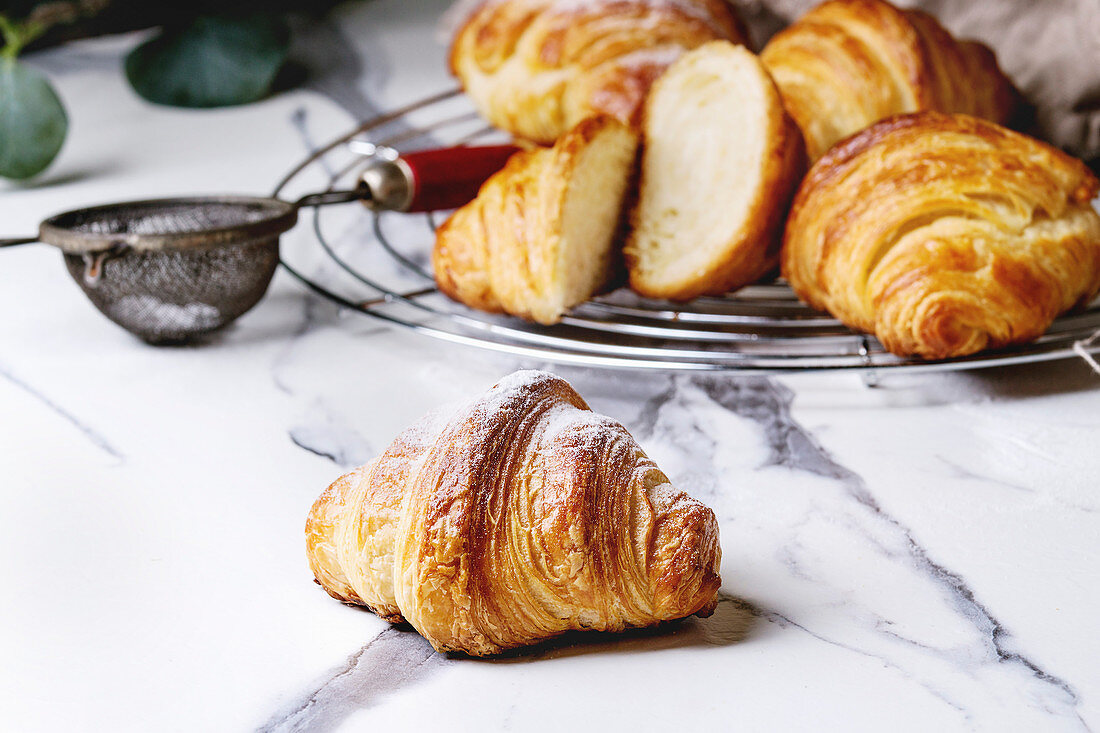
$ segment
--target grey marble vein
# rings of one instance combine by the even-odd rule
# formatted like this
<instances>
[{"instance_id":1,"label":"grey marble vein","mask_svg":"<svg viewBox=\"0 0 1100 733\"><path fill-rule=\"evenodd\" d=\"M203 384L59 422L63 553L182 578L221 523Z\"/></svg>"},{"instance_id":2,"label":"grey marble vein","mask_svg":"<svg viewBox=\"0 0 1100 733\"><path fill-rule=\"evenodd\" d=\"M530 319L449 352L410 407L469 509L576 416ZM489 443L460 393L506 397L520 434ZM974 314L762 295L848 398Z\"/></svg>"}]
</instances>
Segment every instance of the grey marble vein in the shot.
<instances>
[{"instance_id":1,"label":"grey marble vein","mask_svg":"<svg viewBox=\"0 0 1100 733\"><path fill-rule=\"evenodd\" d=\"M349 424L342 414L320 400L316 400L303 421L288 430L289 439L297 446L311 453L328 459L341 468L350 468L365 463L377 452L367 440Z\"/></svg>"},{"instance_id":2,"label":"grey marble vein","mask_svg":"<svg viewBox=\"0 0 1100 733\"><path fill-rule=\"evenodd\" d=\"M428 677L450 661L447 657L436 653L426 641L413 632L392 627L386 629L347 659L347 663L324 676L312 689L286 705L258 729L264 733L290 733L300 731L319 733L335 730L353 713L371 706L399 690Z\"/></svg>"},{"instance_id":3,"label":"grey marble vein","mask_svg":"<svg viewBox=\"0 0 1100 733\"><path fill-rule=\"evenodd\" d=\"M958 613L967 619L981 638L993 662L1017 667L1054 693L1037 702L1052 712L1054 702L1065 712L1068 707L1083 727L1084 723L1075 709L1080 701L1074 687L1016 649L1012 635L978 599L961 576L933 559L908 528L881 507L859 475L838 463L792 416L790 409L794 394L783 385L768 379L726 379L697 378L692 381L717 404L760 425L766 435L770 452L768 463L833 479L841 485L849 498L870 513L872 519L902 544L905 558L924 576L941 587ZM895 547L876 542L884 552L896 554ZM935 650L942 655L961 663L962 658ZM913 639L906 638L908 642L929 649Z\"/></svg>"},{"instance_id":4,"label":"grey marble vein","mask_svg":"<svg viewBox=\"0 0 1100 733\"><path fill-rule=\"evenodd\" d=\"M100 432L37 389L16 375L6 365L0 364L0 376L10 383L35 399L45 407L68 423L81 433L85 438L97 448L121 463L126 459L123 453L117 448L104 436Z\"/></svg>"},{"instance_id":5,"label":"grey marble vein","mask_svg":"<svg viewBox=\"0 0 1100 733\"><path fill-rule=\"evenodd\" d=\"M283 345L276 354L272 362L271 369L272 377L275 387L281 392L287 395L293 395L293 389L283 376L283 371L292 362L297 347L304 336L312 330L318 319L316 312L323 302L311 293L302 291L301 296L301 317L295 328L285 337Z\"/></svg>"},{"instance_id":6,"label":"grey marble vein","mask_svg":"<svg viewBox=\"0 0 1100 733\"><path fill-rule=\"evenodd\" d=\"M963 705L955 701L949 694L939 687L929 682L916 679L910 671L886 655L874 653L815 632L778 612L753 608L754 614L785 629L794 628L824 643L867 658L873 659L920 686L942 702L962 714L965 721L970 721L972 716Z\"/></svg>"}]
</instances>

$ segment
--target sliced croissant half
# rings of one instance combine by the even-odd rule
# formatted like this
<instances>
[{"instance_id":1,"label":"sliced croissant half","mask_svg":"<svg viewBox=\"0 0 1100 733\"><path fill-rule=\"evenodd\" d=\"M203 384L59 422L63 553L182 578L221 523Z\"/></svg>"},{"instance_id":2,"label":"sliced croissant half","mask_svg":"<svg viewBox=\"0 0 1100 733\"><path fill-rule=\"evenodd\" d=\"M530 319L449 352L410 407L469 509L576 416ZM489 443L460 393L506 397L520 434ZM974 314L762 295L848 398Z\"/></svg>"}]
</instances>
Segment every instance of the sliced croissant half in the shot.
<instances>
[{"instance_id":1,"label":"sliced croissant half","mask_svg":"<svg viewBox=\"0 0 1100 733\"><path fill-rule=\"evenodd\" d=\"M778 91L761 62L746 48L716 40L682 56L658 81L648 97L643 125L644 143L638 201L632 216L632 231L625 250L632 289L647 297L686 300L703 295L718 295L756 281L777 267L782 221L806 164L801 132L785 112Z\"/></svg>"},{"instance_id":2,"label":"sliced croissant half","mask_svg":"<svg viewBox=\"0 0 1100 733\"><path fill-rule=\"evenodd\" d=\"M551 148L521 151L484 184L476 199L454 213L437 232L433 261L437 285L446 295L471 307L492 312L505 312L544 324L558 323L565 311L589 298L608 284L616 269L615 243L627 191L633 175L637 137L626 125L606 115L584 119Z\"/></svg>"}]
</instances>

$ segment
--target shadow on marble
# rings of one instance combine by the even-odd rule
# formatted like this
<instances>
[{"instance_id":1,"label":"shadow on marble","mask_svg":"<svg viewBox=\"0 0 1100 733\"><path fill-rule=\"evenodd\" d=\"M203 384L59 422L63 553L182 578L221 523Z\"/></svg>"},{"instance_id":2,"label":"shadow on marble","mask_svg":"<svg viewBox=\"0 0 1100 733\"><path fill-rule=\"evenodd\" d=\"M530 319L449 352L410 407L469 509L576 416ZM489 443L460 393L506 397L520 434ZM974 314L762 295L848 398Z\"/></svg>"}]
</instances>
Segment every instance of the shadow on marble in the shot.
<instances>
[{"instance_id":1,"label":"shadow on marble","mask_svg":"<svg viewBox=\"0 0 1100 733\"><path fill-rule=\"evenodd\" d=\"M866 385L857 374L811 373L776 376L747 375L732 373L704 374L675 374L658 372L587 369L567 366L542 365L569 380L596 410L613 416L633 428L636 422L644 423L646 410L651 411L684 391L700 390L709 395L731 391L750 408L754 399L763 399L776 392L796 397L799 407L853 410L934 407L989 401L1042 398L1086 393L1100 388L1100 377L1080 358L967 371L913 374L897 373L881 374L875 387Z\"/></svg>"},{"instance_id":2,"label":"shadow on marble","mask_svg":"<svg viewBox=\"0 0 1100 733\"><path fill-rule=\"evenodd\" d=\"M1100 388L1100 377L1081 359L1075 357L1062 360L961 371L922 374L886 373L872 386L853 383L852 396L863 395L874 399L865 401L865 407L899 406L908 407L922 406L932 407L989 400L1028 399L1082 393ZM798 381L791 381L792 386L798 386Z\"/></svg>"},{"instance_id":3,"label":"shadow on marble","mask_svg":"<svg viewBox=\"0 0 1100 733\"><path fill-rule=\"evenodd\" d=\"M908 390L924 391L931 402L952 403L961 393L978 394L993 397L1036 397L1086 391L1100 388L1100 377L1081 358L1073 357L1052 361L969 370L932 373L908 374L901 372L879 372L876 386L865 385L856 374L830 375L849 378L853 391L875 393ZM701 383L717 383L726 381L755 382L781 377L797 388L801 378L818 379L826 373L808 373L764 376L731 373L703 374L685 374L682 378ZM579 380L589 380L594 386L616 384L621 390L624 372L616 370L598 371L566 367L558 371L575 371ZM629 372L629 383L644 392L668 386L674 377L668 373L650 372ZM940 400L935 398L940 391Z\"/></svg>"},{"instance_id":4,"label":"shadow on marble","mask_svg":"<svg viewBox=\"0 0 1100 733\"><path fill-rule=\"evenodd\" d=\"M759 613L747 602L735 597L722 594L714 613L708 618L693 617L643 629L635 629L620 633L589 631L570 632L533 646L509 651L493 657L475 658L456 653L447 654L448 658L465 662L506 664L525 663L543 660L573 657L586 654L633 653L685 648L725 647L738 643L747 638Z\"/></svg>"},{"instance_id":5,"label":"shadow on marble","mask_svg":"<svg viewBox=\"0 0 1100 733\"><path fill-rule=\"evenodd\" d=\"M997 398L1016 398L1039 397L1088 391L1100 388L1100 378L1083 359L1075 358L1025 365L1019 365L956 373L955 378L967 388Z\"/></svg>"}]
</instances>

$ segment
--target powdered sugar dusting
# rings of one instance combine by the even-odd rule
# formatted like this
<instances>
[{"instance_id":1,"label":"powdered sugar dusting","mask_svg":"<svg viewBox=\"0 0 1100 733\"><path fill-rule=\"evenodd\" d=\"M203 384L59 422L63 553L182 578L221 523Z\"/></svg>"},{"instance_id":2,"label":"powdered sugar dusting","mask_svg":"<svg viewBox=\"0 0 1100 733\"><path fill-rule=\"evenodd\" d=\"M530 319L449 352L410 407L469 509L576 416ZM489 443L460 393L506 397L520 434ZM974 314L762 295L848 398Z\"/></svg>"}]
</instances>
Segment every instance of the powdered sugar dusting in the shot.
<instances>
[{"instance_id":1,"label":"powdered sugar dusting","mask_svg":"<svg viewBox=\"0 0 1100 733\"><path fill-rule=\"evenodd\" d=\"M216 327L221 321L221 313L216 307L200 302L179 305L165 301L153 296L141 294L124 296L112 308L113 312L131 317L139 315L150 323L155 323L159 329L174 330L201 330Z\"/></svg>"},{"instance_id":2,"label":"powdered sugar dusting","mask_svg":"<svg viewBox=\"0 0 1100 733\"><path fill-rule=\"evenodd\" d=\"M490 389L488 394L498 391L529 390L542 383L549 381L564 381L552 373L540 370L519 370L502 378Z\"/></svg>"},{"instance_id":3,"label":"powdered sugar dusting","mask_svg":"<svg viewBox=\"0 0 1100 733\"><path fill-rule=\"evenodd\" d=\"M568 404L558 404L542 415L538 424L539 438L545 442L552 442L560 433L569 432L584 441L596 438L610 428L625 431L619 424L609 418L589 410L578 409Z\"/></svg>"},{"instance_id":4,"label":"powdered sugar dusting","mask_svg":"<svg viewBox=\"0 0 1100 733\"><path fill-rule=\"evenodd\" d=\"M535 370L520 370L504 377L484 394L474 399L467 407L473 414L473 418L478 421L504 410L514 410L529 396L547 382L560 381L559 377L547 372Z\"/></svg>"},{"instance_id":5,"label":"powdered sugar dusting","mask_svg":"<svg viewBox=\"0 0 1100 733\"><path fill-rule=\"evenodd\" d=\"M429 413L400 434L397 440L411 447L428 447L434 444L444 432L452 428L459 429L467 425L488 425L501 415L518 411L527 404L532 396L556 382L569 389L568 383L549 372L533 370L521 370L508 375L484 393L468 401L452 403ZM563 432L570 432L583 441L599 438L609 428L627 435L625 428L611 419L565 400L551 405L539 416L535 427L537 441L550 442Z\"/></svg>"}]
</instances>

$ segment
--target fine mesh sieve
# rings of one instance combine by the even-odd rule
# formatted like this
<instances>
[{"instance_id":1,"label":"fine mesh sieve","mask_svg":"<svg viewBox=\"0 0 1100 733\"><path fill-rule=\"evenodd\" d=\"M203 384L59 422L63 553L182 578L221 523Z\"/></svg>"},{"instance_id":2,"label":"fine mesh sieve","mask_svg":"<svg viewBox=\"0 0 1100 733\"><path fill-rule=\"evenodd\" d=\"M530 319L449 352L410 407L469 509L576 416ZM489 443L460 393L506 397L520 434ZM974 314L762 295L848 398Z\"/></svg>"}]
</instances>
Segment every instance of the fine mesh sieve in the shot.
<instances>
[{"instance_id":1,"label":"fine mesh sieve","mask_svg":"<svg viewBox=\"0 0 1100 733\"><path fill-rule=\"evenodd\" d=\"M297 205L272 199L241 197L210 197L131 202L66 212L42 223L38 240L61 248L68 271L94 305L112 321L150 343L178 343L217 330L249 310L264 295L278 263L278 236L296 224Z\"/></svg>"}]
</instances>

